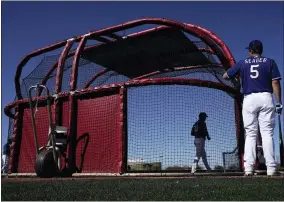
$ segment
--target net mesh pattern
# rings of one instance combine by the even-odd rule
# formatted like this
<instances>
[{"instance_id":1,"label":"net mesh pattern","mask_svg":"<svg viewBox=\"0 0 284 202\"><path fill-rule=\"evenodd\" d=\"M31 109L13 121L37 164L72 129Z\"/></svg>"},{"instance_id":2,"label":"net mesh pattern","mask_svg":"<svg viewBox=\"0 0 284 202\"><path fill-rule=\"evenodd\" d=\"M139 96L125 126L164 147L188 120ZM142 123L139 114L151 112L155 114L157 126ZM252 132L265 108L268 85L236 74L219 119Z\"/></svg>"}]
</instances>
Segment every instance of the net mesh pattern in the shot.
<instances>
[{"instance_id":1,"label":"net mesh pattern","mask_svg":"<svg viewBox=\"0 0 284 202\"><path fill-rule=\"evenodd\" d=\"M119 166L121 162L121 143L122 145L121 136L117 132L118 125L119 95L111 95L90 99L78 100L78 109L79 113L77 119L77 138L85 134L89 137L89 143L86 149L85 157L83 154L84 152L84 141L79 141L76 150L76 166L80 167L81 162L83 162L83 172L96 172L101 173L108 172L112 173L119 172Z\"/></svg>"},{"instance_id":2,"label":"net mesh pattern","mask_svg":"<svg viewBox=\"0 0 284 202\"><path fill-rule=\"evenodd\" d=\"M191 128L198 119L199 112L206 112L208 116L206 121L209 134L212 139L205 142L208 162L212 169L223 165L223 161L222 152L231 151L237 146L236 133L236 128L234 112L234 100L222 91L201 87L173 85L166 86L153 86L130 88L128 92L128 168L133 171L138 170L146 170L145 165L149 164L153 166L152 169L158 169L154 166L160 165L162 170L186 170L191 167L196 153L196 149L194 145L194 138L191 134ZM199 162L200 169L205 169L201 159Z\"/></svg>"},{"instance_id":3,"label":"net mesh pattern","mask_svg":"<svg viewBox=\"0 0 284 202\"><path fill-rule=\"evenodd\" d=\"M148 78L161 78L165 77L170 78L183 78L194 79L198 79L216 82L219 83L230 86L230 87L234 87L231 81L223 79L223 74L225 73L225 69L219 67L209 66L207 67L197 68L184 70L178 71L166 72L151 76Z\"/></svg>"},{"instance_id":4,"label":"net mesh pattern","mask_svg":"<svg viewBox=\"0 0 284 202\"><path fill-rule=\"evenodd\" d=\"M224 161L223 165L225 170L232 171L238 171L240 168L240 159L239 154L237 146L233 151L230 151L224 152L223 157L223 161Z\"/></svg>"},{"instance_id":5,"label":"net mesh pattern","mask_svg":"<svg viewBox=\"0 0 284 202\"><path fill-rule=\"evenodd\" d=\"M222 76L225 71L223 68L217 68L212 64L216 64L219 62L215 55L205 52L201 53L207 58L209 62L207 66L202 68L168 72L164 72L150 77L148 78L160 78L164 77L183 78L198 78L204 80L208 80L231 86L233 86L232 82L223 79ZM40 83L50 69L55 65L56 66L61 54L58 55L46 56L41 61L29 75L22 79L21 90L22 96L26 99L28 96L28 90L30 86ZM98 64L90 58L84 56L84 52L79 60L77 82L77 89L82 89L85 85L94 75L107 68ZM141 47L140 52L151 54L154 54L140 62L146 65L161 64L168 64L169 58L174 58L183 61L186 56L194 59L195 52L191 53L185 49L180 52L168 52L155 54L152 50ZM110 70L101 75L91 83L90 87L94 87L102 85L125 82L130 80L130 78L113 70ZM72 64L74 58L73 56L66 59L63 69L62 88L62 92L68 92L70 88L70 79ZM51 93L54 93L56 78L56 68L54 68L48 78L46 85L49 89ZM198 41L193 41L194 45L198 48L209 48L204 42ZM157 43L162 43L163 37L156 38ZM179 64L172 64L171 68L180 68ZM134 65L130 67L134 71L138 68ZM128 44L127 48L132 50L134 47ZM109 60L115 60L114 56ZM106 58L107 54L108 53L104 53ZM35 92L31 95L35 96ZM164 67L168 69L168 66Z\"/></svg>"},{"instance_id":6,"label":"net mesh pattern","mask_svg":"<svg viewBox=\"0 0 284 202\"><path fill-rule=\"evenodd\" d=\"M236 147L236 130L234 100L225 92L211 88L180 85L152 85L145 87L134 87L128 88L127 99L127 133L128 137L127 152L127 171L169 170L188 170L193 162L195 155L194 137L190 136L191 127L197 121L199 112L204 111L208 114L207 125L212 141L206 141L206 150L211 168L217 170L223 166L227 169L238 165L238 157L228 153ZM106 44L105 49L93 49L94 52L84 52L80 54L78 69L76 88L81 89L96 75L98 76L91 82L90 87L126 82L141 73L149 73L160 70L163 72L147 78L185 78L211 81L232 87L232 82L223 79L224 68L215 67L220 62L216 56L200 49L208 49L207 45L200 41L187 41L181 33L167 32L155 33L151 36L146 36L143 40L131 42L124 40L117 42L118 46L113 46ZM77 138L87 134L77 145L76 152L76 167L83 166L83 172L118 172L122 165L122 143L123 139L120 135L119 130L120 99L117 93L113 95L98 94L96 98L77 100ZM33 172L33 168L35 157L29 109L25 109L22 132L23 131L19 164L19 172ZM28 99L28 90L31 86L42 82L49 70L56 65L61 54L44 57L32 72L21 81L21 92L23 97ZM41 108L37 116L38 133L40 137L40 144L45 144L48 127L47 113L45 108ZM70 91L71 72L74 56L67 58L63 67L62 84L62 92ZM63 103L61 124L68 127L70 122L70 103L68 100ZM48 77L46 84L52 94L54 93L56 80L56 67ZM202 65L204 67L164 72L163 69L187 68L195 65ZM13 121L9 120L9 136L13 135ZM89 140L84 158L82 155L87 139ZM200 169L205 169L201 159L199 163ZM35 92L31 96L36 96Z\"/></svg>"},{"instance_id":7,"label":"net mesh pattern","mask_svg":"<svg viewBox=\"0 0 284 202\"><path fill-rule=\"evenodd\" d=\"M32 122L30 117L31 117L30 109L26 108L24 111L23 126L21 140L21 145L19 161L18 166L18 172L21 173L34 173L34 168L36 157L36 149L33 134ZM46 146L47 144L47 140L49 129L49 124L47 118L47 108L45 107L39 107L37 112L35 122L36 120L36 128L38 140L39 147ZM52 109L53 113L55 112Z\"/></svg>"}]
</instances>

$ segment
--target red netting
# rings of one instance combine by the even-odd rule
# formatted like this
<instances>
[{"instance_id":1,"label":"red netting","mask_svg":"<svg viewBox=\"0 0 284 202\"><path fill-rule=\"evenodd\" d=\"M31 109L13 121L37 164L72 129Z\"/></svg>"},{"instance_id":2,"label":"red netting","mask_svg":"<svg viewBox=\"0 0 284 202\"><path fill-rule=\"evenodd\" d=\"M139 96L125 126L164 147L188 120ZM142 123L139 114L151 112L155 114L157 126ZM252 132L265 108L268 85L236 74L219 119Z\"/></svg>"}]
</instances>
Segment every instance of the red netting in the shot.
<instances>
[{"instance_id":1,"label":"red netting","mask_svg":"<svg viewBox=\"0 0 284 202\"><path fill-rule=\"evenodd\" d=\"M216 36L199 27L190 26L185 30L186 23L181 27L161 27L137 33L122 36L114 35L118 30L107 33L108 38L92 37L85 35L74 40L83 48L75 55L76 49L64 53L68 57L63 62L62 87L61 92L70 92L70 84L76 84L76 92L71 92L77 103L71 106L69 96L59 100L57 108L60 125L68 127L68 135L75 135L77 140L77 147L71 145L65 153L72 154L75 150L77 172L120 172L122 168L128 166L128 171L144 171L151 169L161 170L188 169L193 161L194 149L192 139L189 135L190 127L196 120L200 111L205 111L209 115L208 126L213 139L206 146L212 167L220 168L223 162L229 162L221 153L233 151L237 146L237 127L235 105L236 92L232 88L236 87L233 82L224 80L222 76L229 64L234 60L230 53ZM24 99L28 97L27 92L30 86L39 83L45 84L54 95L56 81L60 80L56 72L61 54L44 57L40 63L28 76L24 78L19 90L18 80L16 81L17 95L21 94ZM27 108L23 118L22 138L19 165L19 172L33 172L35 153L30 116ZM46 109L41 107L37 115L37 123L39 139L41 144L46 144L48 128ZM115 93L107 91L96 92L90 88L111 84L107 88L111 88L118 83L126 85L127 97L119 97L117 87ZM195 81L202 87L187 85L163 85L158 78L182 78L188 81ZM146 87L127 87L128 82L141 82L135 77L150 78L153 83ZM223 91L205 87L209 80L221 86L223 90L228 89L229 94ZM83 38L87 44L94 39L101 39L104 43L84 47L84 40L78 41ZM230 165L238 166L238 157L230 161ZM197 41L190 38L188 29L196 37L201 37ZM65 43L60 41L57 45L48 47L63 47ZM83 89L89 87L88 92L83 95L79 95ZM75 58L79 66L74 65ZM19 76L20 68L15 77ZM125 131L126 139L123 138ZM126 107L124 112L122 106Z\"/></svg>"},{"instance_id":2,"label":"red netting","mask_svg":"<svg viewBox=\"0 0 284 202\"><path fill-rule=\"evenodd\" d=\"M20 153L20 155L18 167L18 172L21 173L27 173L34 172L34 168L36 156L36 152L33 133L31 117L30 109L28 108L27 107L24 111L22 134ZM38 139L39 147L44 146L46 146L47 142L48 135L49 129L49 125L47 117L47 108L45 107L39 107L37 112L36 115L36 130L38 135Z\"/></svg>"},{"instance_id":3,"label":"red netting","mask_svg":"<svg viewBox=\"0 0 284 202\"><path fill-rule=\"evenodd\" d=\"M77 133L77 139L84 134L88 134L89 138L89 142L86 153L84 159L83 172L96 172L101 173L116 172L120 172L120 167L122 162L121 151L121 135L118 131L119 101L119 95L110 95L101 97L88 99L78 100ZM82 159L82 155L84 148L84 144L86 139L81 141L80 141L76 149L76 162L78 168Z\"/></svg>"}]
</instances>

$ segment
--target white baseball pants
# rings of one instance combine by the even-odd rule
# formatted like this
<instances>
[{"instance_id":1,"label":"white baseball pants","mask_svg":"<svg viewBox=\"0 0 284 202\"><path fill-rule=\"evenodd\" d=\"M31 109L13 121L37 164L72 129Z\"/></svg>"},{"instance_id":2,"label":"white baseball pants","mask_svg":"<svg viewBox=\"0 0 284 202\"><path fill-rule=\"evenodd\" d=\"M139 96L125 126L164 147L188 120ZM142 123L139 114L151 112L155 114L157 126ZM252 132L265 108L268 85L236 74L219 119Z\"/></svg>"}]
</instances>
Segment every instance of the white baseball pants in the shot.
<instances>
[{"instance_id":1,"label":"white baseball pants","mask_svg":"<svg viewBox=\"0 0 284 202\"><path fill-rule=\"evenodd\" d=\"M262 92L264 93L253 93L248 95L244 97L242 113L243 115L243 119L246 136L245 140L244 163L245 172L252 172L256 157L256 146L258 131L258 125L260 130L262 140L264 156L267 168L267 175L273 174L276 170L276 166L274 148L273 133L275 125L275 108L273 102L272 93Z\"/></svg>"},{"instance_id":2,"label":"white baseball pants","mask_svg":"<svg viewBox=\"0 0 284 202\"><path fill-rule=\"evenodd\" d=\"M202 159L202 160L207 170L211 170L211 169L208 163L207 159L207 155L205 149L205 139L203 138L195 138L194 143L194 144L196 148L196 156L194 160L194 163L192 167L193 170L196 169L197 166L200 159L201 157Z\"/></svg>"},{"instance_id":3,"label":"white baseball pants","mask_svg":"<svg viewBox=\"0 0 284 202\"><path fill-rule=\"evenodd\" d=\"M6 155L3 154L2 156L1 165L1 171L3 172L5 169L6 164L5 166L6 159Z\"/></svg>"}]
</instances>

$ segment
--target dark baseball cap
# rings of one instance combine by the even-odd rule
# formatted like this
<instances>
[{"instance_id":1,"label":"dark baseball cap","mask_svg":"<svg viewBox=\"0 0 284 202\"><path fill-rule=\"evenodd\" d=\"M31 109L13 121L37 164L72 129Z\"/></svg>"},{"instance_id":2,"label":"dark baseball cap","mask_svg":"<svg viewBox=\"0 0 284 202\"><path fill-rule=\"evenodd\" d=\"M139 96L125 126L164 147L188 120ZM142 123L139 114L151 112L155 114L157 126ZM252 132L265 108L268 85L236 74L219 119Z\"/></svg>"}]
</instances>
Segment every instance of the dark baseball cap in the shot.
<instances>
[{"instance_id":1,"label":"dark baseball cap","mask_svg":"<svg viewBox=\"0 0 284 202\"><path fill-rule=\"evenodd\" d=\"M256 52L262 52L263 50L263 45L261 41L259 40L254 40L249 43L249 47L245 48Z\"/></svg>"},{"instance_id":2,"label":"dark baseball cap","mask_svg":"<svg viewBox=\"0 0 284 202\"><path fill-rule=\"evenodd\" d=\"M199 115L199 117L208 117L206 113L205 112L201 112Z\"/></svg>"}]
</instances>

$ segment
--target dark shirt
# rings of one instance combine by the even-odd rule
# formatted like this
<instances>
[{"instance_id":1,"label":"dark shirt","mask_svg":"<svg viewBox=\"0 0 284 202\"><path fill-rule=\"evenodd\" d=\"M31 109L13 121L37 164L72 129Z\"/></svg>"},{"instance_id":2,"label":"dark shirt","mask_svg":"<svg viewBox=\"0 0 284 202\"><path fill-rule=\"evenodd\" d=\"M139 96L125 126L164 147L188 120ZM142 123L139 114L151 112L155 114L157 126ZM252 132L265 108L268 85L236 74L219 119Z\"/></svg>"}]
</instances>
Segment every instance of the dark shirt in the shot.
<instances>
[{"instance_id":1,"label":"dark shirt","mask_svg":"<svg viewBox=\"0 0 284 202\"><path fill-rule=\"evenodd\" d=\"M208 132L207 127L205 122L201 121L197 121L193 126L191 131L191 135L196 137L197 138L204 138L204 139L208 136Z\"/></svg>"}]
</instances>

